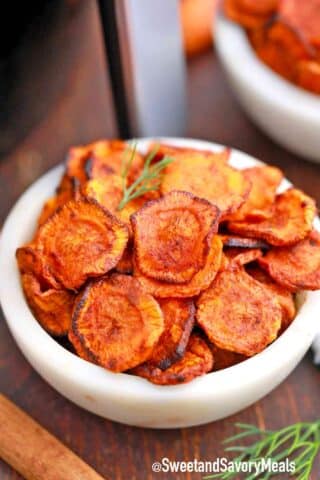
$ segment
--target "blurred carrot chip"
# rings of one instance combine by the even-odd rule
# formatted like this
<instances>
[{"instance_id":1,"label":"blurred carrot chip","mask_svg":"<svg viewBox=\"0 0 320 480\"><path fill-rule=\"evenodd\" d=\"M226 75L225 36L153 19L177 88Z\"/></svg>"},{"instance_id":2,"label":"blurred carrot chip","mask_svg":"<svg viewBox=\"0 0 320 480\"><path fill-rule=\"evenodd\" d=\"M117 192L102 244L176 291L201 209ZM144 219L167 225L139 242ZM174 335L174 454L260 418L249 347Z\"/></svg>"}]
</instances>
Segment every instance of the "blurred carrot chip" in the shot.
<instances>
[{"instance_id":1,"label":"blurred carrot chip","mask_svg":"<svg viewBox=\"0 0 320 480\"><path fill-rule=\"evenodd\" d=\"M277 0L224 0L224 10L226 15L232 20L240 24L246 28L253 29L263 26L270 18L276 10L278 2Z\"/></svg>"},{"instance_id":2,"label":"blurred carrot chip","mask_svg":"<svg viewBox=\"0 0 320 480\"><path fill-rule=\"evenodd\" d=\"M268 272L275 282L289 289L294 292L300 290L315 290L320 289L320 234L314 230L307 238L292 246L272 249L263 257L259 261L260 266Z\"/></svg>"},{"instance_id":3,"label":"blurred carrot chip","mask_svg":"<svg viewBox=\"0 0 320 480\"><path fill-rule=\"evenodd\" d=\"M195 320L195 307L193 301L189 299L159 299L159 303L164 316L164 331L147 362L163 370L169 367L184 355Z\"/></svg>"},{"instance_id":4,"label":"blurred carrot chip","mask_svg":"<svg viewBox=\"0 0 320 480\"><path fill-rule=\"evenodd\" d=\"M197 377L209 372L212 370L214 361L212 353L206 342L198 334L192 334L189 341L185 355L178 361L165 370L162 370L148 362L137 367L132 370L131 373L145 378L153 383L160 385L172 385L190 382L192 380Z\"/></svg>"},{"instance_id":5,"label":"blurred carrot chip","mask_svg":"<svg viewBox=\"0 0 320 480\"><path fill-rule=\"evenodd\" d=\"M228 221L257 220L262 220L272 216L272 208L276 195L276 191L280 184L283 177L283 173L278 168L269 166L259 166L242 170L244 177L251 182L252 187L248 197L242 206L238 210L228 217Z\"/></svg>"},{"instance_id":6,"label":"blurred carrot chip","mask_svg":"<svg viewBox=\"0 0 320 480\"><path fill-rule=\"evenodd\" d=\"M88 278L102 275L115 267L122 255L128 241L128 230L126 226L95 202L86 200L78 201L73 200L65 205L40 228L36 240L37 246L41 253L42 259L54 278L62 284L66 289L77 290Z\"/></svg>"},{"instance_id":7,"label":"blurred carrot chip","mask_svg":"<svg viewBox=\"0 0 320 480\"><path fill-rule=\"evenodd\" d=\"M284 246L296 243L305 238L312 229L313 221L316 214L316 208L314 200L299 190L292 188L276 197L273 215L272 217L258 222L248 221L236 222L228 222L228 229L232 232L250 237L263 239L270 244L276 246Z\"/></svg>"},{"instance_id":8,"label":"blurred carrot chip","mask_svg":"<svg viewBox=\"0 0 320 480\"><path fill-rule=\"evenodd\" d=\"M219 273L209 289L202 293L198 299L197 322L203 328L210 341L222 349L232 351L247 356L251 356L261 351L276 338L281 325L282 313L280 306L270 293L258 282L248 275L242 267L234 269L228 269Z\"/></svg>"},{"instance_id":9,"label":"blurred carrot chip","mask_svg":"<svg viewBox=\"0 0 320 480\"><path fill-rule=\"evenodd\" d=\"M72 324L73 333L80 339L82 345L95 360L97 364L115 372L121 372L132 368L148 359L164 330L163 315L159 305L154 298L143 291L138 281L132 277L113 273L109 278L104 278L91 282L80 297L75 307Z\"/></svg>"},{"instance_id":10,"label":"blurred carrot chip","mask_svg":"<svg viewBox=\"0 0 320 480\"><path fill-rule=\"evenodd\" d=\"M218 229L219 209L204 199L200 199L187 192L173 191L162 198L148 203L132 216L131 220L134 236L135 260L140 271L149 278L172 283L183 283L189 281L204 267L212 236Z\"/></svg>"},{"instance_id":11,"label":"blurred carrot chip","mask_svg":"<svg viewBox=\"0 0 320 480\"><path fill-rule=\"evenodd\" d=\"M266 288L277 300L282 310L282 316L281 331L280 333L286 329L294 318L296 314L296 308L294 298L292 292L288 289L276 283L268 274L268 273L257 266L247 266L247 272L256 280L263 284L264 288Z\"/></svg>"},{"instance_id":12,"label":"blurred carrot chip","mask_svg":"<svg viewBox=\"0 0 320 480\"><path fill-rule=\"evenodd\" d=\"M186 154L177 156L173 162L167 166L161 184L161 190L162 194L166 194L174 190L180 190L189 192L198 197L206 199L219 208L223 216L234 212L242 205L248 196L251 188L251 184L243 175L242 171L234 169L224 161L225 153L221 152L210 155L194 154Z\"/></svg>"},{"instance_id":13,"label":"blurred carrot chip","mask_svg":"<svg viewBox=\"0 0 320 480\"><path fill-rule=\"evenodd\" d=\"M42 291L38 280L31 274L22 274L22 285L25 296L30 308L39 322L46 331L55 336L62 336L67 334L71 324L72 311L74 302L74 295L67 291L62 289L58 290L54 289L50 289Z\"/></svg>"},{"instance_id":14,"label":"blurred carrot chip","mask_svg":"<svg viewBox=\"0 0 320 480\"><path fill-rule=\"evenodd\" d=\"M199 270L192 278L189 282L179 284L175 284L153 279L143 274L134 262L134 275L139 281L145 290L156 297L161 298L183 298L196 296L202 291L209 287L220 269L222 258L222 241L218 235L214 235L211 242L210 247L205 263L204 267Z\"/></svg>"},{"instance_id":15,"label":"blurred carrot chip","mask_svg":"<svg viewBox=\"0 0 320 480\"><path fill-rule=\"evenodd\" d=\"M315 47L320 47L320 31L319 27L320 23L320 0L310 0L306 1L296 0L282 0L279 4L278 14L280 18L292 28L307 43Z\"/></svg>"},{"instance_id":16,"label":"blurred carrot chip","mask_svg":"<svg viewBox=\"0 0 320 480\"><path fill-rule=\"evenodd\" d=\"M302 61L298 63L297 72L297 84L301 87L320 95L320 62L310 61Z\"/></svg>"}]
</instances>

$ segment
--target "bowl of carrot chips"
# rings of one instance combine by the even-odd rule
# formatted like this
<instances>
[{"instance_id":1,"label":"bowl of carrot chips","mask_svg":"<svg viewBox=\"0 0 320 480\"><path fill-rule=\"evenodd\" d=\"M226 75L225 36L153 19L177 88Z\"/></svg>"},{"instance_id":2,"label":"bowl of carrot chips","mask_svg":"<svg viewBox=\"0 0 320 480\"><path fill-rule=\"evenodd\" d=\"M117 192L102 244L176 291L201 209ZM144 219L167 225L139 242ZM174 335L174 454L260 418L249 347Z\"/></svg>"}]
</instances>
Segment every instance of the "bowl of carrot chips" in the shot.
<instances>
[{"instance_id":1,"label":"bowl of carrot chips","mask_svg":"<svg viewBox=\"0 0 320 480\"><path fill-rule=\"evenodd\" d=\"M320 125L320 0L263 0L258 2L254 0L223 0L215 27L215 43L218 54L231 85L243 108L258 126L277 142L302 157L320 162L320 138L318 134Z\"/></svg>"},{"instance_id":2,"label":"bowl of carrot chips","mask_svg":"<svg viewBox=\"0 0 320 480\"><path fill-rule=\"evenodd\" d=\"M1 238L0 268L2 273L0 285L1 304L11 332L25 356L42 377L62 394L79 405L106 418L133 425L158 428L172 428L201 424L232 414L267 394L289 374L310 346L317 328L320 296L320 238L316 206L313 199L289 183L278 168L264 164L246 154L210 142L166 138L131 141L105 140L70 149L64 165L59 165L35 182L20 198L5 223Z\"/></svg>"}]
</instances>

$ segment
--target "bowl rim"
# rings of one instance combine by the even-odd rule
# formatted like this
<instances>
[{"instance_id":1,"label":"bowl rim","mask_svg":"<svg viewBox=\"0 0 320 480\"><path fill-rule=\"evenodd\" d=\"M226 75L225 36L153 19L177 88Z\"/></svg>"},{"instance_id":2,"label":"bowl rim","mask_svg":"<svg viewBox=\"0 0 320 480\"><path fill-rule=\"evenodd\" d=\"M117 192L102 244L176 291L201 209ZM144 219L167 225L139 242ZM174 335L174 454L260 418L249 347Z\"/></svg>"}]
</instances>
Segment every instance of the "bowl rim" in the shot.
<instances>
[{"instance_id":1,"label":"bowl rim","mask_svg":"<svg viewBox=\"0 0 320 480\"><path fill-rule=\"evenodd\" d=\"M224 65L242 84L249 85L254 93L261 98L267 100L270 104L281 108L290 114L319 123L320 117L320 95L308 91L290 82L263 63L255 53L248 39L244 28L226 17L221 9L216 16L214 23L214 33L215 45L218 55L223 61Z\"/></svg>"},{"instance_id":2,"label":"bowl rim","mask_svg":"<svg viewBox=\"0 0 320 480\"><path fill-rule=\"evenodd\" d=\"M243 388L252 384L265 368L274 373L279 366L279 359L286 360L295 359L297 342L310 346L316 332L316 324L314 311L320 303L320 292L307 292L305 301L294 320L286 331L262 352L232 367L203 375L186 384L170 386L161 386L155 385L142 378L124 373L114 373L86 361L65 349L42 328L29 310L21 289L20 278L14 255L15 250L21 239L11 240L26 234L20 232L16 235L20 219L27 220L30 203L35 196L39 208L43 202L38 200L39 195L48 198L63 170L63 165L58 165L36 180L20 197L11 210L4 224L0 239L0 300L5 318L12 334L21 350L36 370L41 372L45 369L59 375L76 387L94 391L106 396L113 390L136 401L151 401L157 404L174 399L181 402L202 397L216 391L233 392L236 387ZM220 151L226 147L220 144L200 140L169 137L137 138L139 149L145 149L151 141L156 141L181 146L187 146L207 150ZM231 163L243 162L246 166L264 163L236 149L232 149ZM285 181L283 189L289 187L291 182ZM34 224L37 218L32 218Z\"/></svg>"}]
</instances>

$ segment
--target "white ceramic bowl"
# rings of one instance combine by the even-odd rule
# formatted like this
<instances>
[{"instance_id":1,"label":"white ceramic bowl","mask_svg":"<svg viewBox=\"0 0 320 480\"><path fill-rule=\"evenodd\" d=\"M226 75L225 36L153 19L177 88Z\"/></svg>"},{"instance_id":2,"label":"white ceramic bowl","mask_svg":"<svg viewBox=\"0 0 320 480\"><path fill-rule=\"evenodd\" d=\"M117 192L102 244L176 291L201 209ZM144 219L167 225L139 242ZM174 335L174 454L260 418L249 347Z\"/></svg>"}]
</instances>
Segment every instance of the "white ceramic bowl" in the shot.
<instances>
[{"instance_id":1,"label":"white ceramic bowl","mask_svg":"<svg viewBox=\"0 0 320 480\"><path fill-rule=\"evenodd\" d=\"M257 57L248 40L244 29L219 14L216 19L215 28L215 44L217 52L228 78L229 83L243 108L255 123L274 140L291 151L305 158L320 162L320 96L297 87L274 72Z\"/></svg>"},{"instance_id":2,"label":"white ceramic bowl","mask_svg":"<svg viewBox=\"0 0 320 480\"><path fill-rule=\"evenodd\" d=\"M35 227L37 217L43 203L53 192L63 170L63 166L58 166L36 181L21 197L12 210L3 228L0 247L0 300L9 327L16 341L23 353L35 369L46 381L67 398L86 409L104 417L123 423L138 426L158 428L183 427L202 424L225 417L240 410L264 396L286 378L308 349L315 335L320 305L320 293L312 292L306 294L305 299L295 320L283 335L261 353L237 365L225 370L208 374L187 384L175 386L156 386L141 378L125 374L115 374L83 360L63 348L45 332L34 318L25 301L20 284L19 274L15 259L15 249L29 240ZM224 147L216 144L193 140L162 139L169 143L217 151ZM240 168L256 165L258 161L243 153L233 150L231 162ZM148 140L140 140L139 147L146 148ZM283 188L287 187L289 182L285 182Z\"/></svg>"}]
</instances>

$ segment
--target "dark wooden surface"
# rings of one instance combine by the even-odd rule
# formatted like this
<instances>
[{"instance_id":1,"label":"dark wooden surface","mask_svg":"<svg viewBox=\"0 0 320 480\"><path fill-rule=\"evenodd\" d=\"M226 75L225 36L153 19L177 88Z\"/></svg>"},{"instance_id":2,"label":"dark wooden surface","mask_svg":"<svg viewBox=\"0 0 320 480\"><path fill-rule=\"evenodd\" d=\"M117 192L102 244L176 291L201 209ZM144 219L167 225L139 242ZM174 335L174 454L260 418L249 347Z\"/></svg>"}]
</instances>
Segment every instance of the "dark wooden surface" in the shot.
<instances>
[{"instance_id":1,"label":"dark wooden surface","mask_svg":"<svg viewBox=\"0 0 320 480\"><path fill-rule=\"evenodd\" d=\"M201 474L152 474L151 466L153 462L165 457L175 460L189 460L193 459L212 460L224 454L221 442L227 436L234 433L234 422L252 422L270 429L278 428L292 422L320 418L319 392L320 372L312 365L310 353L283 384L260 402L228 419L196 428L162 431L138 429L114 423L91 414L75 406L56 392L38 376L21 354L8 331L4 319L0 315L0 391L4 393L88 462L101 474L110 479L127 480L162 479L201 479ZM10 126L1 126L13 145L10 152L2 156L0 163L0 224L4 219L15 200L32 181L54 164L60 162L67 146L73 143L92 140L103 135L115 135L111 109L107 105L104 60L99 40L99 31L95 9L91 7L82 8L71 16L68 28L52 36L53 48L61 41L64 46L58 55L51 55L49 65L42 58L43 78L49 83L45 91L37 81L36 69L29 73L28 83L25 87L29 96L28 100L36 113L32 118L20 104L11 114ZM187 136L212 140L236 147L284 169L285 173L296 185L315 197L320 205L320 167L286 152L267 138L250 122L240 109L229 88L213 53L209 52L189 63L188 71L188 89L189 107ZM0 480L18 480L20 476L0 461ZM75 42L71 39L85 31L86 41ZM313 480L319 479L320 464L318 460ZM59 67L65 64L65 74L59 77Z\"/></svg>"}]
</instances>

